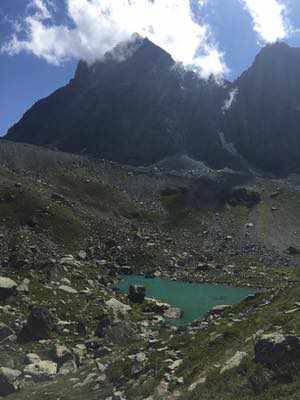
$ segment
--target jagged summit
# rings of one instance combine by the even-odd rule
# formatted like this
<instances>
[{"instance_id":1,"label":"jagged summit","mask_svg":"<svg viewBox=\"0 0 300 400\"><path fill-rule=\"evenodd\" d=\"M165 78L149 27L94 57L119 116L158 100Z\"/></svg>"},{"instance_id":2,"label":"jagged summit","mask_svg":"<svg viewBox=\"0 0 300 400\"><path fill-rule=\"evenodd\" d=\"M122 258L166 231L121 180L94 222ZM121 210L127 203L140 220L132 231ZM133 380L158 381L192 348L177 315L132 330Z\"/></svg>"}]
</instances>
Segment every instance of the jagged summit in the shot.
<instances>
[{"instance_id":1,"label":"jagged summit","mask_svg":"<svg viewBox=\"0 0 300 400\"><path fill-rule=\"evenodd\" d=\"M161 68L170 68L174 63L172 57L165 51L161 48L153 43L148 38L144 38L138 34L134 34L130 39L120 43L110 51L106 53L102 59L97 60L93 63L89 63L83 60L79 61L75 74L75 81L83 81L87 79L87 75L92 75L94 80L100 73L103 69L108 67L113 68L122 68L126 64L134 64L134 68L139 67L145 69L149 69L154 67Z\"/></svg>"}]
</instances>

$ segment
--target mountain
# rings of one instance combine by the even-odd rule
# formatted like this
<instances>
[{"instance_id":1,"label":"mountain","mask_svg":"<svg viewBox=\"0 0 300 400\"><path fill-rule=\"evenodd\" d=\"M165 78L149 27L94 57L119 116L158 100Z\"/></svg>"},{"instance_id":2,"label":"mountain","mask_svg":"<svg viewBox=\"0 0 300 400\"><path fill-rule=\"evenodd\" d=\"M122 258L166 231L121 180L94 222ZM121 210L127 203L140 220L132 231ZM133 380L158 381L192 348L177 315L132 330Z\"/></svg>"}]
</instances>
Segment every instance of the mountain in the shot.
<instances>
[{"instance_id":1,"label":"mountain","mask_svg":"<svg viewBox=\"0 0 300 400\"><path fill-rule=\"evenodd\" d=\"M235 97L229 110L225 115L224 132L228 141L233 143L238 151L253 164L264 170L282 173L300 170L300 56L300 48L294 48L282 43L277 43L266 47L259 53L251 67L234 83Z\"/></svg>"},{"instance_id":2,"label":"mountain","mask_svg":"<svg viewBox=\"0 0 300 400\"><path fill-rule=\"evenodd\" d=\"M65 87L58 90L49 97L38 102L30 109L18 123L9 130L7 139L41 145L77 153L84 153L132 165L152 164L168 156L187 153L193 157L207 162L215 167L222 168L232 159L231 155L222 149L218 135L219 113L227 94L226 85L219 86L214 79L202 80L193 72L187 72L175 63L170 55L147 39L136 36L133 43L120 45L111 53L106 55L105 60L89 65L82 61L78 65L74 79Z\"/></svg>"},{"instance_id":3,"label":"mountain","mask_svg":"<svg viewBox=\"0 0 300 400\"><path fill-rule=\"evenodd\" d=\"M70 152L90 155L132 165L151 165L169 157L186 156L206 163L210 167L220 169L227 166L234 169L248 169L253 167L278 174L300 171L299 149L300 145L300 49L291 47L281 42L263 48L256 58L252 66L233 83L227 82L219 83L213 78L206 80L176 64L170 55L150 41L136 35L130 42L120 44L102 60L90 65L80 60L74 77L69 84L34 105L8 132L6 138L13 141L30 143Z\"/></svg>"}]
</instances>

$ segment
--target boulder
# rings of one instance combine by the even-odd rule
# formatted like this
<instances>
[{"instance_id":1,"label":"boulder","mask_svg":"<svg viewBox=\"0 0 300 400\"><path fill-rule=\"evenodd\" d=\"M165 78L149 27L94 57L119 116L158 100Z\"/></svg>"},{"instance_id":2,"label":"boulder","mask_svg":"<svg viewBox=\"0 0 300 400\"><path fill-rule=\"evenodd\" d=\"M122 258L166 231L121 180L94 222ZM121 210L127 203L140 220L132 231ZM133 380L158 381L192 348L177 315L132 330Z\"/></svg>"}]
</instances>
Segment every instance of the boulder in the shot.
<instances>
[{"instance_id":1,"label":"boulder","mask_svg":"<svg viewBox=\"0 0 300 400\"><path fill-rule=\"evenodd\" d=\"M30 280L26 278L22 281L22 283L17 287L17 291L21 293L28 294L29 292L29 288Z\"/></svg>"},{"instance_id":2,"label":"boulder","mask_svg":"<svg viewBox=\"0 0 300 400\"><path fill-rule=\"evenodd\" d=\"M72 361L74 358L74 357L71 351L66 346L60 345L56 345L54 349L54 356L56 363L60 366L68 362L68 361Z\"/></svg>"},{"instance_id":3,"label":"boulder","mask_svg":"<svg viewBox=\"0 0 300 400\"><path fill-rule=\"evenodd\" d=\"M180 319L182 318L184 314L183 310L182 310L179 308L173 307L171 307L165 311L163 315L165 318L170 319Z\"/></svg>"},{"instance_id":4,"label":"boulder","mask_svg":"<svg viewBox=\"0 0 300 400\"><path fill-rule=\"evenodd\" d=\"M18 388L18 386L16 382L19 377L22 373L21 371L11 369L2 367L1 369L0 367L0 396L7 396L11 394L16 392Z\"/></svg>"},{"instance_id":5,"label":"boulder","mask_svg":"<svg viewBox=\"0 0 300 400\"><path fill-rule=\"evenodd\" d=\"M106 336L108 330L112 323L112 317L108 315L103 314L97 318L99 321L99 323L94 333L96 337L102 338Z\"/></svg>"},{"instance_id":6,"label":"boulder","mask_svg":"<svg viewBox=\"0 0 300 400\"><path fill-rule=\"evenodd\" d=\"M142 304L144 302L146 293L146 289L144 286L136 285L130 285L129 290L128 296L130 301L134 303Z\"/></svg>"},{"instance_id":7,"label":"boulder","mask_svg":"<svg viewBox=\"0 0 300 400\"><path fill-rule=\"evenodd\" d=\"M78 257L79 259L83 261L85 261L87 258L87 252L83 250L81 250L80 252L79 250Z\"/></svg>"},{"instance_id":8,"label":"boulder","mask_svg":"<svg viewBox=\"0 0 300 400\"><path fill-rule=\"evenodd\" d=\"M151 312L159 314L164 314L164 312L170 308L170 305L167 303L160 302L159 300L152 298L146 298L146 303L144 309L147 312Z\"/></svg>"},{"instance_id":9,"label":"boulder","mask_svg":"<svg viewBox=\"0 0 300 400\"><path fill-rule=\"evenodd\" d=\"M4 340L10 336L12 336L14 333L8 326L3 323L0 323L0 343L3 339Z\"/></svg>"},{"instance_id":10,"label":"boulder","mask_svg":"<svg viewBox=\"0 0 300 400\"><path fill-rule=\"evenodd\" d=\"M74 255L66 255L60 259L60 264L67 267L72 267L76 268L77 267L81 267L81 265L80 261L74 260L76 259L72 256Z\"/></svg>"},{"instance_id":11,"label":"boulder","mask_svg":"<svg viewBox=\"0 0 300 400\"><path fill-rule=\"evenodd\" d=\"M33 341L37 341L43 339L49 339L50 334L54 327L52 321L49 311L45 308L38 307L36 308L32 308L26 324L24 326L20 332L18 336L18 343L25 343Z\"/></svg>"},{"instance_id":12,"label":"boulder","mask_svg":"<svg viewBox=\"0 0 300 400\"><path fill-rule=\"evenodd\" d=\"M225 372L238 367L240 366L242 362L248 355L246 352L243 352L237 351L234 356L228 360L227 360L225 364L222 368L220 372L222 374Z\"/></svg>"},{"instance_id":13,"label":"boulder","mask_svg":"<svg viewBox=\"0 0 300 400\"><path fill-rule=\"evenodd\" d=\"M214 307L210 310L209 314L214 316L218 316L225 312L225 311L232 306L229 305L218 305Z\"/></svg>"},{"instance_id":14,"label":"boulder","mask_svg":"<svg viewBox=\"0 0 300 400\"><path fill-rule=\"evenodd\" d=\"M17 284L16 282L9 278L5 277L0 277L0 301L3 301L12 296L16 294Z\"/></svg>"},{"instance_id":15,"label":"boulder","mask_svg":"<svg viewBox=\"0 0 300 400\"><path fill-rule=\"evenodd\" d=\"M120 314L125 315L130 311L133 309L130 306L123 303L114 298L111 298L111 299L105 302L105 305L111 309L116 315Z\"/></svg>"},{"instance_id":16,"label":"boulder","mask_svg":"<svg viewBox=\"0 0 300 400\"><path fill-rule=\"evenodd\" d=\"M59 285L59 290L66 292L64 293L73 294L78 294L78 291L75 289L69 286L65 285L61 285L60 287Z\"/></svg>"},{"instance_id":17,"label":"boulder","mask_svg":"<svg viewBox=\"0 0 300 400\"><path fill-rule=\"evenodd\" d=\"M26 353L25 359L25 363L28 364L33 364L38 362L41 361L39 356L35 353L28 353L27 355Z\"/></svg>"},{"instance_id":18,"label":"boulder","mask_svg":"<svg viewBox=\"0 0 300 400\"><path fill-rule=\"evenodd\" d=\"M133 340L137 340L137 336L136 332L131 325L131 324L125 321L115 320L109 327L107 331L107 337L112 343L117 344L121 346L125 346L129 341Z\"/></svg>"},{"instance_id":19,"label":"boulder","mask_svg":"<svg viewBox=\"0 0 300 400\"><path fill-rule=\"evenodd\" d=\"M293 335L284 335L280 333L274 332L276 333L267 334L263 335L256 340L255 349L255 361L262 364L266 365L270 367L283 366L294 366L298 368L300 367L300 337Z\"/></svg>"},{"instance_id":20,"label":"boulder","mask_svg":"<svg viewBox=\"0 0 300 400\"><path fill-rule=\"evenodd\" d=\"M290 256L295 256L300 255L300 249L296 248L297 247L290 246L287 250L288 254L292 255Z\"/></svg>"},{"instance_id":21,"label":"boulder","mask_svg":"<svg viewBox=\"0 0 300 400\"><path fill-rule=\"evenodd\" d=\"M24 374L29 376L36 382L46 381L51 379L54 378L57 373L57 364L51 361L43 361L39 360L34 363L27 365L24 370Z\"/></svg>"}]
</instances>

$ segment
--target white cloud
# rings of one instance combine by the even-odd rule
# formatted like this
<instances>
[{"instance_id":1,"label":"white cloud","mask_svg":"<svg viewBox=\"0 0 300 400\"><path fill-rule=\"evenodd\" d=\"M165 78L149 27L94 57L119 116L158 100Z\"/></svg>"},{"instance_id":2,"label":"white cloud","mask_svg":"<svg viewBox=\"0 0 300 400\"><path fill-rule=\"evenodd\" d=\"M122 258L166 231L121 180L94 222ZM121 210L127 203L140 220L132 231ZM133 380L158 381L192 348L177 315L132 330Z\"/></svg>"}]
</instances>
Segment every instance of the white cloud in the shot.
<instances>
[{"instance_id":1,"label":"white cloud","mask_svg":"<svg viewBox=\"0 0 300 400\"><path fill-rule=\"evenodd\" d=\"M272 43L285 38L289 35L289 25L287 17L286 6L281 0L241 0L245 7L251 15L253 22L254 29L262 40L267 43Z\"/></svg>"},{"instance_id":2,"label":"white cloud","mask_svg":"<svg viewBox=\"0 0 300 400\"><path fill-rule=\"evenodd\" d=\"M205 78L211 74L221 75L227 70L222 55L213 42L209 26L197 23L193 17L190 0L66 0L68 16L72 27L64 25L55 25L50 10L51 1L47 0L32 0L31 5L31 13L25 19L23 30L26 34L26 39L21 39L17 32L2 49L12 55L25 50L54 64L58 64L71 58L84 59L91 63L102 58L104 54L122 41L129 39L133 33L137 33L148 38L171 54L175 60L187 65L194 64ZM198 0L198 7L202 7L206 0Z\"/></svg>"}]
</instances>

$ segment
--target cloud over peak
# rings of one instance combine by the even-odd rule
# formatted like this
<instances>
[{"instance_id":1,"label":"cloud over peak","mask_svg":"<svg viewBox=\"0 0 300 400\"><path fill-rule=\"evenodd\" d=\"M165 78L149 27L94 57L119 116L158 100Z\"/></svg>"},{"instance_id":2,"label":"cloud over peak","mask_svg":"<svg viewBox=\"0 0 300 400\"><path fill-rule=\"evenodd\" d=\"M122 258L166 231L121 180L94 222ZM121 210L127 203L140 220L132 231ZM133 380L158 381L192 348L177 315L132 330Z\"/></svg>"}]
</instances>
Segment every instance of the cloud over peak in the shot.
<instances>
[{"instance_id":1,"label":"cloud over peak","mask_svg":"<svg viewBox=\"0 0 300 400\"><path fill-rule=\"evenodd\" d=\"M253 22L253 27L254 31L258 34L261 40L266 43L271 43L284 39L289 36L290 30L289 21L288 23L286 5L280 0L240 0L244 5L245 9L249 12L252 18Z\"/></svg>"},{"instance_id":2,"label":"cloud over peak","mask_svg":"<svg viewBox=\"0 0 300 400\"><path fill-rule=\"evenodd\" d=\"M217 76L223 75L227 69L222 56L213 40L210 28L207 24L201 24L195 21L190 0L65 0L69 23L57 25L52 13L55 8L54 0L32 0L28 9L29 13L22 26L22 38L19 32L15 32L12 39L1 49L10 54L16 54L22 51L26 51L45 59L50 63L57 64L72 58L83 59L91 63L101 58L119 43L130 38L133 33L139 33L142 37L147 37L172 55L175 61L179 61L186 65L192 65L199 70L202 76L206 78L213 74ZM196 6L200 9L207 0L198 0Z\"/></svg>"}]
</instances>

